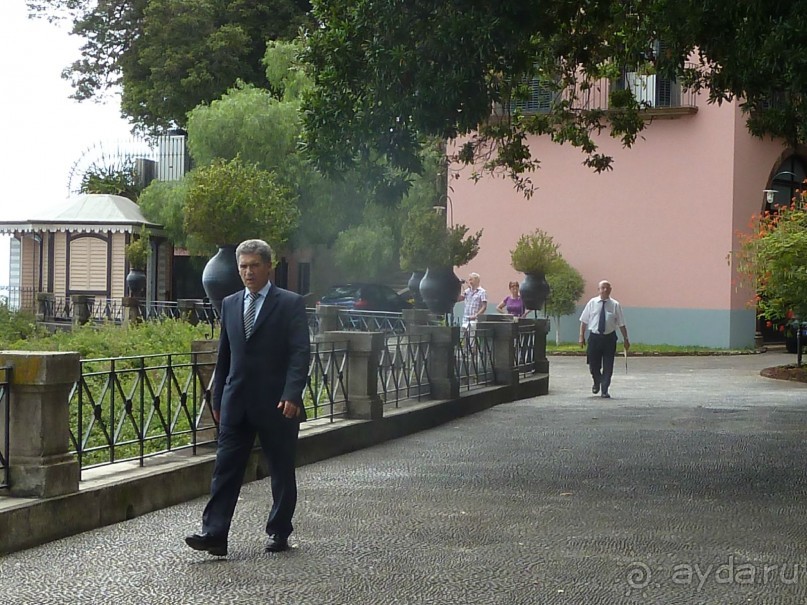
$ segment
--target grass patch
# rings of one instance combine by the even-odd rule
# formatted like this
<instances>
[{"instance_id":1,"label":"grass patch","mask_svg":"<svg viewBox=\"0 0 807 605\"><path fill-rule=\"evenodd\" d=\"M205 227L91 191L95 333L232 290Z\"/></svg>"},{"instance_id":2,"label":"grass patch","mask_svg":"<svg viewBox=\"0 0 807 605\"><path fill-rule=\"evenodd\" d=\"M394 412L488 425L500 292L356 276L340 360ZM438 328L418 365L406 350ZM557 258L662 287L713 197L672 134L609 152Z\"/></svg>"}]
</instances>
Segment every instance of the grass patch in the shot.
<instances>
[{"instance_id":1,"label":"grass patch","mask_svg":"<svg viewBox=\"0 0 807 605\"><path fill-rule=\"evenodd\" d=\"M697 346L683 346L663 344L653 344L631 343L630 355L668 355L672 356L679 355L711 355L744 354L754 353L754 349L726 349ZM579 343L563 342L557 345L553 342L547 342L546 354L571 355L585 355L585 347L581 347ZM621 340L617 348L620 354L623 350Z\"/></svg>"}]
</instances>

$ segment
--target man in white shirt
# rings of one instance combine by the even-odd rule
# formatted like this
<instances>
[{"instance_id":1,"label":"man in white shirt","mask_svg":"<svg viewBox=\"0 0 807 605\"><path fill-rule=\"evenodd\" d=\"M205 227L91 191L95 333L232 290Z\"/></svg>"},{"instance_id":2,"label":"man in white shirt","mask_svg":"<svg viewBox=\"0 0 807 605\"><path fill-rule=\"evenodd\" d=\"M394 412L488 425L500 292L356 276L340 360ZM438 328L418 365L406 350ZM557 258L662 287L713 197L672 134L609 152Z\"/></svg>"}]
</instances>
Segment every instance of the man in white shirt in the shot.
<instances>
[{"instance_id":1,"label":"man in white shirt","mask_svg":"<svg viewBox=\"0 0 807 605\"><path fill-rule=\"evenodd\" d=\"M581 347L586 345L585 331L589 330L589 335L587 351L587 360L593 380L592 393L596 394L601 391L601 398L610 398L609 389L613 372L614 361L616 353L617 338L616 329L619 328L623 337L625 350L628 351L630 347L626 326L620 303L616 299L610 298L611 284L606 280L602 280L598 285L599 295L588 301L580 317L580 327L579 342Z\"/></svg>"},{"instance_id":2,"label":"man in white shirt","mask_svg":"<svg viewBox=\"0 0 807 605\"><path fill-rule=\"evenodd\" d=\"M478 273L470 273L468 281L469 286L460 296L460 300L464 300L463 323L463 330L475 329L478 318L486 312L487 306L487 298L485 289L480 286L481 279Z\"/></svg>"}]
</instances>

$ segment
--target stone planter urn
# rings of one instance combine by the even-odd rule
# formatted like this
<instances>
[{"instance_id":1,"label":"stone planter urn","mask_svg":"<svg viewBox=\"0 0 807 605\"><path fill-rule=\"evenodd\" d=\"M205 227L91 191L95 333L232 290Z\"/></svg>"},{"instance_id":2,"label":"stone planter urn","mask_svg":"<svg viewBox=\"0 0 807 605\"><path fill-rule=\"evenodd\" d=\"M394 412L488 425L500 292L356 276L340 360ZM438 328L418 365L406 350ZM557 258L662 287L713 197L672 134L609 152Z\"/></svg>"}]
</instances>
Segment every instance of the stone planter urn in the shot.
<instances>
[{"instance_id":1,"label":"stone planter urn","mask_svg":"<svg viewBox=\"0 0 807 605\"><path fill-rule=\"evenodd\" d=\"M147 283L146 278L146 274L143 270L137 269L130 269L130 270L126 277L126 282L130 296L140 298L144 298Z\"/></svg>"},{"instance_id":2,"label":"stone planter urn","mask_svg":"<svg viewBox=\"0 0 807 605\"><path fill-rule=\"evenodd\" d=\"M235 253L236 245L222 245L205 266L202 275L202 284L206 294L217 311L220 312L223 298L243 288L243 284L240 278Z\"/></svg>"},{"instance_id":3,"label":"stone planter urn","mask_svg":"<svg viewBox=\"0 0 807 605\"><path fill-rule=\"evenodd\" d=\"M444 267L428 268L420 283L420 295L427 308L434 313L445 314L452 312L461 290L461 283L453 271L453 267Z\"/></svg>"},{"instance_id":4,"label":"stone planter urn","mask_svg":"<svg viewBox=\"0 0 807 605\"><path fill-rule=\"evenodd\" d=\"M550 293L550 287L545 277L545 273L525 273L524 279L520 285L520 294L526 309L531 310L539 310L543 307L546 300Z\"/></svg>"}]
</instances>

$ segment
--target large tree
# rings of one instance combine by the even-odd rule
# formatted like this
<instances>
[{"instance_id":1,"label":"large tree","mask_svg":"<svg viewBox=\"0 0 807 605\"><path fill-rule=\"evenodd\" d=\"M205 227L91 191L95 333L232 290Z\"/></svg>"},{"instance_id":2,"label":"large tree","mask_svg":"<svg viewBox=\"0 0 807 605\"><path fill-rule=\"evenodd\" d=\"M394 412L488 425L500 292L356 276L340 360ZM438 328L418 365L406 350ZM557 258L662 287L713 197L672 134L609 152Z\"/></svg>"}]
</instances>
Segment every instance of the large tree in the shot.
<instances>
[{"instance_id":1,"label":"large tree","mask_svg":"<svg viewBox=\"0 0 807 605\"><path fill-rule=\"evenodd\" d=\"M308 23L309 0L27 0L31 13L49 18L66 18L72 22L74 34L84 39L81 58L65 69L64 75L73 85L75 98L81 100L100 95L111 86L122 85L122 113L143 131L186 124L186 113L201 103L208 103L224 94L238 79L261 86L268 86L262 62L268 40L293 39L301 27Z\"/></svg>"},{"instance_id":2,"label":"large tree","mask_svg":"<svg viewBox=\"0 0 807 605\"><path fill-rule=\"evenodd\" d=\"M510 1L380 0L314 0L314 13L320 24L309 33L307 59L312 65L316 87L306 102L306 144L323 168L336 173L359 162L380 157L406 171L419 171L418 152L422 135L435 135L450 140L464 134L472 137L460 148L456 158L486 170L506 172L529 193L528 173L539 165L525 141L528 134L549 135L555 142L572 144L583 150L585 163L598 171L611 169L612 158L599 153L594 135L604 129L630 146L645 124L641 117L642 103L628 90L611 90L607 113L587 103L592 84L603 78L615 78L623 68L674 77L697 89L705 89L713 102L741 96L752 133L781 135L793 144L806 140L807 112L802 95L807 89L807 51L803 43L807 30L807 0L726 2L722 0L531 0ZM557 94L549 112L531 115L510 111L511 102L524 98L533 79Z\"/></svg>"}]
</instances>

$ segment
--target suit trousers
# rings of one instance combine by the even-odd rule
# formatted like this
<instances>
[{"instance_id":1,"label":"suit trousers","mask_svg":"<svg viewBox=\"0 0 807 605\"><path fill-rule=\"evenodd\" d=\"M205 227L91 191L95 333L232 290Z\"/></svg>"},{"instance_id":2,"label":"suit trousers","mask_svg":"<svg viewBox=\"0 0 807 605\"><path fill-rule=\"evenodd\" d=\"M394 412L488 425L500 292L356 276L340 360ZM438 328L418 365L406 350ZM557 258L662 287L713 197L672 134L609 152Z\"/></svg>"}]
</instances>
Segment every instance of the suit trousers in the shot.
<instances>
[{"instance_id":1,"label":"suit trousers","mask_svg":"<svg viewBox=\"0 0 807 605\"><path fill-rule=\"evenodd\" d=\"M616 331L603 335L591 332L589 336L587 350L587 360L594 383L600 386L603 393L608 393L612 377L617 345L617 335Z\"/></svg>"},{"instance_id":2,"label":"suit trousers","mask_svg":"<svg viewBox=\"0 0 807 605\"><path fill-rule=\"evenodd\" d=\"M224 537L228 535L249 458L257 435L270 470L273 503L266 524L266 533L287 537L293 532L292 519L296 507L297 493L295 461L299 422L279 417L276 423L266 427L256 428L245 422L237 426L220 425L217 452L211 484L211 495L203 513L202 531L218 537Z\"/></svg>"}]
</instances>

